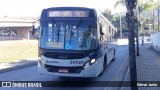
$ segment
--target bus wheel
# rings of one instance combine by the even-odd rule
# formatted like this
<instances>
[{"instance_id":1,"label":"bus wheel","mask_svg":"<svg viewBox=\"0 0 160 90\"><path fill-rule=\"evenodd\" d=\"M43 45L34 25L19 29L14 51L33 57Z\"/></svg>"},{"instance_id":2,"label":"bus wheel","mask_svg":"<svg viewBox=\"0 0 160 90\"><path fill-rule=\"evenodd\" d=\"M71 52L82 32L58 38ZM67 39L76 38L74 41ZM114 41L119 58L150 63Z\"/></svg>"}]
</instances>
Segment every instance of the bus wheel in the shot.
<instances>
[{"instance_id":1,"label":"bus wheel","mask_svg":"<svg viewBox=\"0 0 160 90\"><path fill-rule=\"evenodd\" d=\"M103 65L103 69L101 73L100 72L99 76L102 76L106 68L107 62L107 56L105 54Z\"/></svg>"},{"instance_id":2,"label":"bus wheel","mask_svg":"<svg viewBox=\"0 0 160 90\"><path fill-rule=\"evenodd\" d=\"M114 50L112 62L113 61L115 60L115 48Z\"/></svg>"}]
</instances>

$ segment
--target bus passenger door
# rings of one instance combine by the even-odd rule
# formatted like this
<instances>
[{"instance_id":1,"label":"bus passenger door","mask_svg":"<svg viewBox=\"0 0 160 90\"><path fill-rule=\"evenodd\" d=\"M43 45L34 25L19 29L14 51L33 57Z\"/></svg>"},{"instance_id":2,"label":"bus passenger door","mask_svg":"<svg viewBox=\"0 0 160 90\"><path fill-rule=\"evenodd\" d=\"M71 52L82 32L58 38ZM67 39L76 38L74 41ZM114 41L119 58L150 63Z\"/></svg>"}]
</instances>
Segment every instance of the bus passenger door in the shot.
<instances>
[{"instance_id":1,"label":"bus passenger door","mask_svg":"<svg viewBox=\"0 0 160 90\"><path fill-rule=\"evenodd\" d=\"M103 25L101 23L100 25L100 50L102 54L103 60L105 58L105 54L107 51L107 42L105 40L105 36L106 34L103 29L105 28L101 26ZM108 63L107 58L107 54L106 56L106 60L105 61L107 66L107 61Z\"/></svg>"}]
</instances>

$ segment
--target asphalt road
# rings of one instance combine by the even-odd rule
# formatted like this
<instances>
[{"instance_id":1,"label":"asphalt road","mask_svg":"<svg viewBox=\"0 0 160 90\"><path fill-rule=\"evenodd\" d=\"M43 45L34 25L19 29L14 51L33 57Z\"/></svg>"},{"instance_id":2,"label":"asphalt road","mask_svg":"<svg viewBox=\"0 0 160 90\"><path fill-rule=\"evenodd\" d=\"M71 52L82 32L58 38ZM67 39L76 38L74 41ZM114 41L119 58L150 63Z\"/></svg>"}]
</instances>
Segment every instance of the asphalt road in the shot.
<instances>
[{"instance_id":1,"label":"asphalt road","mask_svg":"<svg viewBox=\"0 0 160 90\"><path fill-rule=\"evenodd\" d=\"M69 80L76 81L86 80L89 81L110 81L114 78L117 73L117 72L121 65L128 55L128 46L126 45L122 45L118 46L118 48L117 53L116 51L115 61L111 62L108 66L104 73L101 77L93 78L88 78L90 79L84 78L73 78L65 77L53 76L43 75L39 75L37 69L37 65L35 66L33 66L25 68L12 71L0 74L0 81L71 81ZM45 89L54 90L103 90L106 88L104 87L54 87L52 88L23 88L23 90L47 90ZM22 88L0 88L0 90L22 90Z\"/></svg>"}]
</instances>

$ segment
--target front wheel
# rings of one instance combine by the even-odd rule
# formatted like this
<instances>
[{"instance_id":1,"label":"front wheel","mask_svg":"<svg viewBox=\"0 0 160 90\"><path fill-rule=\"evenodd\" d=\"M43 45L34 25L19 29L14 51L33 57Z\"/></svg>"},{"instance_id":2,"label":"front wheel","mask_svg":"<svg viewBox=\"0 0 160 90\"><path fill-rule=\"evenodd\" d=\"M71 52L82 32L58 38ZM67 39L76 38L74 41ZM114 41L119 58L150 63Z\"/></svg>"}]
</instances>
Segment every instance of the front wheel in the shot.
<instances>
[{"instance_id":1,"label":"front wheel","mask_svg":"<svg viewBox=\"0 0 160 90\"><path fill-rule=\"evenodd\" d=\"M103 63L103 69L101 73L100 72L99 76L102 76L106 68L107 60L107 56L105 55Z\"/></svg>"},{"instance_id":2,"label":"front wheel","mask_svg":"<svg viewBox=\"0 0 160 90\"><path fill-rule=\"evenodd\" d=\"M114 50L112 62L113 61L115 60L115 55L116 51Z\"/></svg>"}]
</instances>

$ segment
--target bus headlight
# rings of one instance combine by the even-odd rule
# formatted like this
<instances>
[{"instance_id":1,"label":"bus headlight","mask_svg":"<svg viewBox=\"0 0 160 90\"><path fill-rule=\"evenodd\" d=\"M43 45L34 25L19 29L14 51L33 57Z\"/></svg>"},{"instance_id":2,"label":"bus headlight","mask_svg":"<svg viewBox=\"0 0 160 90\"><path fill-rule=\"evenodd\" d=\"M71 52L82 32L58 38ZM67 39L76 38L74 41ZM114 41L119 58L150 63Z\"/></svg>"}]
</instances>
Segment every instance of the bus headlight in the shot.
<instances>
[{"instance_id":1,"label":"bus headlight","mask_svg":"<svg viewBox=\"0 0 160 90\"><path fill-rule=\"evenodd\" d=\"M92 64L96 62L96 59L92 59L91 61L91 65Z\"/></svg>"},{"instance_id":2,"label":"bus headlight","mask_svg":"<svg viewBox=\"0 0 160 90\"><path fill-rule=\"evenodd\" d=\"M43 59L40 57L38 57L39 63L44 67L45 67L45 63Z\"/></svg>"},{"instance_id":3,"label":"bus headlight","mask_svg":"<svg viewBox=\"0 0 160 90\"><path fill-rule=\"evenodd\" d=\"M96 59L93 59L89 60L89 61L85 63L84 68L85 69L89 67L95 63L96 61Z\"/></svg>"}]
</instances>

